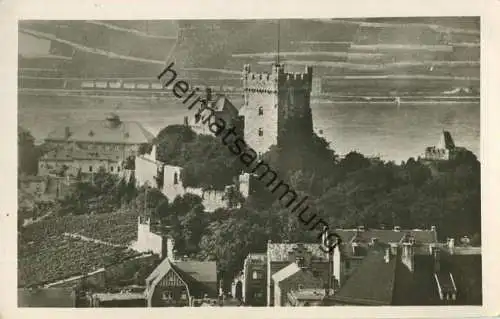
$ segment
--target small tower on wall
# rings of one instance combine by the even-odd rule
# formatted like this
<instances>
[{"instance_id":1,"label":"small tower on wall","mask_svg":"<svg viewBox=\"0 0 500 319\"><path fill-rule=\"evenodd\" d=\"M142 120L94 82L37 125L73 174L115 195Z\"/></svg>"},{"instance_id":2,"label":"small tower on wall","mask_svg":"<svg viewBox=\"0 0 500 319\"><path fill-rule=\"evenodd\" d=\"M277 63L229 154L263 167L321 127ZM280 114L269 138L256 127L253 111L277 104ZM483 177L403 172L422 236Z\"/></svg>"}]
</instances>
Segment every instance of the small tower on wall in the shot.
<instances>
[{"instance_id":1,"label":"small tower on wall","mask_svg":"<svg viewBox=\"0 0 500 319\"><path fill-rule=\"evenodd\" d=\"M286 146L288 142L299 143L308 143L312 136L312 115L310 105L310 99L312 87L312 67L306 67L304 73L293 73L285 72L284 65L280 64L274 64L270 73L259 73L251 72L250 65L245 65L242 74L243 80L244 104L239 114L244 116L244 136L246 143L252 147L259 155L265 153L273 145Z\"/></svg>"}]
</instances>

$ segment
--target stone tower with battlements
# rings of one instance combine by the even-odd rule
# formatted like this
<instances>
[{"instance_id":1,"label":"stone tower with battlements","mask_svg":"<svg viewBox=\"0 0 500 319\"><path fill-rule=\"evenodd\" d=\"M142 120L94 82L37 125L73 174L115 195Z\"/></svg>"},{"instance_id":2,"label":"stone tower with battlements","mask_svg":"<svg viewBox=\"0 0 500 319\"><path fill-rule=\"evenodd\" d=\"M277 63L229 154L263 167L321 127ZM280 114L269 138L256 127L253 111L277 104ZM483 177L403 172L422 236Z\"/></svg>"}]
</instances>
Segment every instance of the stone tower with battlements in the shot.
<instances>
[{"instance_id":1,"label":"stone tower with battlements","mask_svg":"<svg viewBox=\"0 0 500 319\"><path fill-rule=\"evenodd\" d=\"M271 73L259 73L251 72L250 65L245 65L243 71L244 104L240 111L240 115L244 116L244 136L246 143L252 147L259 155L265 153L273 144L282 147L299 143L310 143L313 131L312 118L310 103L312 84L312 67L307 67L303 73L295 73L285 72L284 65L274 64Z\"/></svg>"}]
</instances>

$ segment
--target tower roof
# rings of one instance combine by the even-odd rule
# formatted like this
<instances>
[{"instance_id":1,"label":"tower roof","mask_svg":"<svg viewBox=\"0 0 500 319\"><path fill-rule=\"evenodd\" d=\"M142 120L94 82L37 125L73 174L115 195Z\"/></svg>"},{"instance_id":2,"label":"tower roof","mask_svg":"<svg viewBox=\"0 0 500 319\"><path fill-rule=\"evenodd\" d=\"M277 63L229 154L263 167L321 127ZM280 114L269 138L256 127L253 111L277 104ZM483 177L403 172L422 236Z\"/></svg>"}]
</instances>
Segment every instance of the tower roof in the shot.
<instances>
[{"instance_id":1,"label":"tower roof","mask_svg":"<svg viewBox=\"0 0 500 319\"><path fill-rule=\"evenodd\" d=\"M437 145L438 148L443 149L451 149L455 148L455 145L452 137L449 131L444 131L443 129L442 135L441 133L440 139Z\"/></svg>"}]
</instances>

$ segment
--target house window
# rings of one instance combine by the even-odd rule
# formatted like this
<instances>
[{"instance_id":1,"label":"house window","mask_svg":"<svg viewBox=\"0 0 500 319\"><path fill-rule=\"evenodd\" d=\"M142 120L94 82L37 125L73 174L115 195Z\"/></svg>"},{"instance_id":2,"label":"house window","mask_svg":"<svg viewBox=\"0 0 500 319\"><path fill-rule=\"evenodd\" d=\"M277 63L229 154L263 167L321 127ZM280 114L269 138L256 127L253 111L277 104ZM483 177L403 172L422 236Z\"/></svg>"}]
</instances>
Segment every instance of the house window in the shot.
<instances>
[{"instance_id":1,"label":"house window","mask_svg":"<svg viewBox=\"0 0 500 319\"><path fill-rule=\"evenodd\" d=\"M263 129L261 128L259 128L258 132L259 136L263 136Z\"/></svg>"},{"instance_id":2,"label":"house window","mask_svg":"<svg viewBox=\"0 0 500 319\"><path fill-rule=\"evenodd\" d=\"M93 169L91 165L89 165L89 172L92 172Z\"/></svg>"},{"instance_id":3,"label":"house window","mask_svg":"<svg viewBox=\"0 0 500 319\"><path fill-rule=\"evenodd\" d=\"M264 111L263 113L263 108L261 105L258 110L258 114L261 115L263 115Z\"/></svg>"},{"instance_id":4,"label":"house window","mask_svg":"<svg viewBox=\"0 0 500 319\"><path fill-rule=\"evenodd\" d=\"M253 271L252 274L252 279L258 280L256 279L261 279L263 278L262 273L262 272L257 271Z\"/></svg>"},{"instance_id":5,"label":"house window","mask_svg":"<svg viewBox=\"0 0 500 319\"><path fill-rule=\"evenodd\" d=\"M112 165L110 168L111 173L112 172L114 171L114 167Z\"/></svg>"},{"instance_id":6,"label":"house window","mask_svg":"<svg viewBox=\"0 0 500 319\"><path fill-rule=\"evenodd\" d=\"M168 291L164 291L162 295L162 300L172 300L173 298L173 296L172 291L166 290Z\"/></svg>"},{"instance_id":7,"label":"house window","mask_svg":"<svg viewBox=\"0 0 500 319\"><path fill-rule=\"evenodd\" d=\"M174 174L174 182L173 180L174 185L177 184L178 184L178 174L176 171Z\"/></svg>"},{"instance_id":8,"label":"house window","mask_svg":"<svg viewBox=\"0 0 500 319\"><path fill-rule=\"evenodd\" d=\"M120 166L118 166L117 169L118 172L120 172Z\"/></svg>"},{"instance_id":9,"label":"house window","mask_svg":"<svg viewBox=\"0 0 500 319\"><path fill-rule=\"evenodd\" d=\"M304 289L304 288L303 284L298 284L298 290L300 290Z\"/></svg>"}]
</instances>

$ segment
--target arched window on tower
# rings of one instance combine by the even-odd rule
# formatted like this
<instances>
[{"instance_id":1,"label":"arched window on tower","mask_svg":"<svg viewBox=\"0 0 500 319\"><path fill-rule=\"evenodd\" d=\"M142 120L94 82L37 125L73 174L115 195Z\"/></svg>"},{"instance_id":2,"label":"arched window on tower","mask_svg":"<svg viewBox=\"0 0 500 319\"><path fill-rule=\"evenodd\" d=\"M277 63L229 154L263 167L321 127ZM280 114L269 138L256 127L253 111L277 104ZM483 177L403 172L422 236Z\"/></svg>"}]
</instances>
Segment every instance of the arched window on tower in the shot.
<instances>
[{"instance_id":1,"label":"arched window on tower","mask_svg":"<svg viewBox=\"0 0 500 319\"><path fill-rule=\"evenodd\" d=\"M261 128L259 128L258 132L259 136L263 136L263 129Z\"/></svg>"},{"instance_id":2,"label":"arched window on tower","mask_svg":"<svg viewBox=\"0 0 500 319\"><path fill-rule=\"evenodd\" d=\"M178 174L176 171L174 174L174 182L173 180L174 185L178 184Z\"/></svg>"},{"instance_id":3,"label":"arched window on tower","mask_svg":"<svg viewBox=\"0 0 500 319\"><path fill-rule=\"evenodd\" d=\"M261 105L258 110L258 114L261 115L263 115L264 111L263 112L263 108Z\"/></svg>"}]
</instances>

